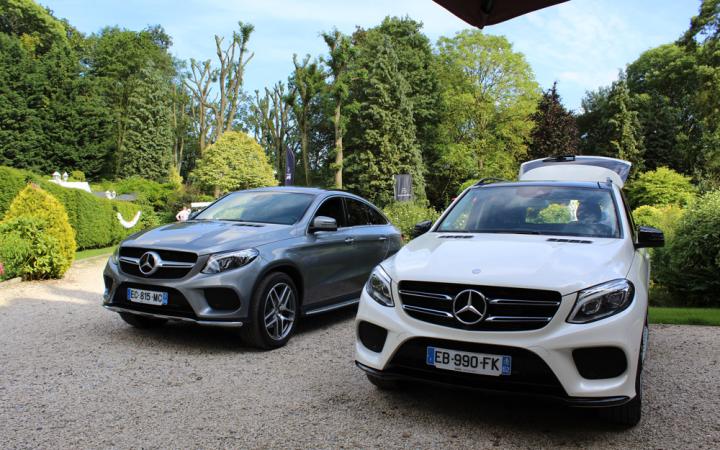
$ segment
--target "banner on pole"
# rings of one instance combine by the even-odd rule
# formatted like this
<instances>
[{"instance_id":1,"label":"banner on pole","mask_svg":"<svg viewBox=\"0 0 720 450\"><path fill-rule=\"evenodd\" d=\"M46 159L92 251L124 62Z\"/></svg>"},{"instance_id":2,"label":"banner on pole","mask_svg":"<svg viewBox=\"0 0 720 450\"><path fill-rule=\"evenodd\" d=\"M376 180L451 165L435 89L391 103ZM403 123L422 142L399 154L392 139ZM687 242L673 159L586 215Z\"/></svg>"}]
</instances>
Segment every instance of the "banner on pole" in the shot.
<instances>
[{"instance_id":1,"label":"banner on pole","mask_svg":"<svg viewBox=\"0 0 720 450\"><path fill-rule=\"evenodd\" d=\"M413 199L412 180L412 175L408 174L394 175L394 197L396 201L409 201Z\"/></svg>"},{"instance_id":2,"label":"banner on pole","mask_svg":"<svg viewBox=\"0 0 720 450\"><path fill-rule=\"evenodd\" d=\"M294 152L290 148L286 148L286 162L285 179L284 186L290 186L294 184L294 180L295 164L296 161Z\"/></svg>"}]
</instances>

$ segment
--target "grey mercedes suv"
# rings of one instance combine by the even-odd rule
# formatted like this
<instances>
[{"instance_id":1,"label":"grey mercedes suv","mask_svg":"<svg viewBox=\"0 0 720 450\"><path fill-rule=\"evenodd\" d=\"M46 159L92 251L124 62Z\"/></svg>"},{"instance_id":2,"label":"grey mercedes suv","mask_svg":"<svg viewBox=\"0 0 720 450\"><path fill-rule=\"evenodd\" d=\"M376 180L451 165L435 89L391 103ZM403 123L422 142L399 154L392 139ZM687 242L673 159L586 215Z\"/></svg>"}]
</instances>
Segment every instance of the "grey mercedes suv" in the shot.
<instances>
[{"instance_id":1,"label":"grey mercedes suv","mask_svg":"<svg viewBox=\"0 0 720 450\"><path fill-rule=\"evenodd\" d=\"M234 192L221 198L185 222L174 223L136 233L123 241L108 262L104 271L104 307L118 313L126 322L137 327L159 326L169 320L179 320L214 326L240 327L244 339L250 344L267 349L283 346L292 334L299 318L332 310L357 303L364 284L373 268L384 259L398 251L402 244L400 233L374 205L350 193L309 188L275 187Z\"/></svg>"}]
</instances>

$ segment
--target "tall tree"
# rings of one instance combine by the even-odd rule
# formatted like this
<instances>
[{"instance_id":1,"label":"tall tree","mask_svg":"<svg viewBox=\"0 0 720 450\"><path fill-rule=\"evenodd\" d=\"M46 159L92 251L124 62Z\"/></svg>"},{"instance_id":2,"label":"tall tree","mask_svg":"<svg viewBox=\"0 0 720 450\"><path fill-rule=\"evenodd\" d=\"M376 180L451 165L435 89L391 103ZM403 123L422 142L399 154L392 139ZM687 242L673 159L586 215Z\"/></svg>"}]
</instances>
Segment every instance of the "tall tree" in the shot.
<instances>
[{"instance_id":1,"label":"tall tree","mask_svg":"<svg viewBox=\"0 0 720 450\"><path fill-rule=\"evenodd\" d=\"M332 118L335 140L334 146L335 158L334 168L335 172L335 188L343 188L343 165L344 161L343 146L343 136L345 132L345 121L342 115L343 106L348 97L347 69L353 53L352 45L349 37L335 29L331 32L321 34L329 50L329 54L325 62L329 69L331 81L328 87L331 96L334 102L334 110Z\"/></svg>"},{"instance_id":2,"label":"tall tree","mask_svg":"<svg viewBox=\"0 0 720 450\"><path fill-rule=\"evenodd\" d=\"M132 147L143 143L144 139L136 139L129 145L125 141L129 126L145 115L137 106L141 104L150 105L150 95L156 90L168 93L175 75L175 66L169 51L171 40L161 27L155 26L138 32L116 28L105 28L99 34L91 36L89 40L89 52L87 60L89 74L100 81L106 104L113 112L115 161L113 175L120 177L125 173L120 164L124 159L123 152L142 152L142 149ZM172 125L167 114L168 122L161 125L167 130L157 131L161 136L171 132ZM147 89L148 79L158 84L151 89ZM147 96L143 101L137 97L140 93ZM171 143L166 151L171 149Z\"/></svg>"},{"instance_id":3,"label":"tall tree","mask_svg":"<svg viewBox=\"0 0 720 450\"><path fill-rule=\"evenodd\" d=\"M356 37L357 57L353 63L350 77L352 81L349 98L353 101L347 106L350 113L348 131L348 154L345 164L347 179L347 188L381 205L389 204L393 198L394 174L410 174L413 178L413 188L415 197L422 201L426 199L421 150L417 142L413 113L413 105L409 98L410 87L400 71L398 56L389 37L382 34L367 33Z\"/></svg>"},{"instance_id":4,"label":"tall tree","mask_svg":"<svg viewBox=\"0 0 720 450\"><path fill-rule=\"evenodd\" d=\"M174 140L174 132L171 121L172 111L172 87L164 83L161 75L150 67L142 70L136 86L133 90L128 100L128 115L129 119L125 131L125 137L119 153L119 177L138 176L157 181L163 181L168 176L172 161L172 152Z\"/></svg>"},{"instance_id":5,"label":"tall tree","mask_svg":"<svg viewBox=\"0 0 720 450\"><path fill-rule=\"evenodd\" d=\"M692 174L692 169L701 153L702 127L695 100L698 92L702 91L698 61L695 53L675 44L666 44L647 51L627 67L627 84L632 100L632 108L638 112L642 127L646 151L644 157L646 167L650 169L666 166L688 174Z\"/></svg>"},{"instance_id":6,"label":"tall tree","mask_svg":"<svg viewBox=\"0 0 720 450\"><path fill-rule=\"evenodd\" d=\"M265 94L261 95L259 91L255 91L255 102L251 107L252 114L250 118L251 126L255 135L265 149L272 163L274 164L278 181L283 182L285 174L285 152L289 150L295 152L296 143L295 136L295 123L291 114L292 107L290 99L295 97L296 93L293 86L288 90L283 82L277 82L272 89L265 88Z\"/></svg>"},{"instance_id":7,"label":"tall tree","mask_svg":"<svg viewBox=\"0 0 720 450\"><path fill-rule=\"evenodd\" d=\"M227 46L223 47L224 38L216 35L215 38L216 50L219 66L216 72L218 93L216 100L209 105L213 109L215 120L215 141L226 131L231 130L234 125L241 97L241 91L245 68L254 55L254 53L247 54L248 50L247 43L254 29L253 25L239 22L239 32L233 32L232 40Z\"/></svg>"},{"instance_id":8,"label":"tall tree","mask_svg":"<svg viewBox=\"0 0 720 450\"><path fill-rule=\"evenodd\" d=\"M300 137L300 143L303 165L304 176L306 185L311 185L311 173L309 153L312 109L316 98L324 87L325 75L317 61L310 62L310 57L308 54L301 62L297 60L297 55L293 55L294 71L291 76L290 82L291 90L297 91L297 95L289 98L297 124L298 133Z\"/></svg>"},{"instance_id":9,"label":"tall tree","mask_svg":"<svg viewBox=\"0 0 720 450\"><path fill-rule=\"evenodd\" d=\"M30 1L0 2L0 164L33 169L47 174L59 170L82 170L92 179L105 175L106 161L110 148L109 143L111 116L100 95L97 80L87 74L87 70L80 62L84 37L68 24L57 19L42 7Z\"/></svg>"},{"instance_id":10,"label":"tall tree","mask_svg":"<svg viewBox=\"0 0 720 450\"><path fill-rule=\"evenodd\" d=\"M557 82L554 82L552 87L543 93L536 112L531 116L535 124L531 137L532 141L528 149L528 156L534 159L557 155L571 155L576 154L579 140L577 125L574 115L564 107L557 91Z\"/></svg>"},{"instance_id":11,"label":"tall tree","mask_svg":"<svg viewBox=\"0 0 720 450\"><path fill-rule=\"evenodd\" d=\"M632 162L635 173L643 169L643 154L644 150L640 124L637 112L630 109L630 94L623 74L613 85L608 100L608 106L610 114L608 122L610 132L609 139L609 145L613 155L621 159Z\"/></svg>"},{"instance_id":12,"label":"tall tree","mask_svg":"<svg viewBox=\"0 0 720 450\"><path fill-rule=\"evenodd\" d=\"M412 105L417 142L421 150L425 167L431 167L438 159L439 133L438 131L441 117L442 93L436 57L433 53L430 41L422 32L422 24L407 17L386 17L379 26L369 29L367 33L380 33L388 37L398 57L398 70L408 83L409 88L407 96ZM424 176L428 182L427 193L432 203L442 203L439 198L440 194L435 187L438 181L433 171L424 170Z\"/></svg>"},{"instance_id":13,"label":"tall tree","mask_svg":"<svg viewBox=\"0 0 720 450\"><path fill-rule=\"evenodd\" d=\"M530 67L522 54L513 51L511 44L504 37L487 35L478 30L466 30L450 38L441 38L438 43L438 54L443 92L442 119L440 130L440 154L432 169L436 174L441 194L441 205L445 205L455 194L459 186L468 179L488 177L515 178L521 160L526 159L528 142L534 125L531 118L536 109L541 92Z\"/></svg>"},{"instance_id":14,"label":"tall tree","mask_svg":"<svg viewBox=\"0 0 720 450\"><path fill-rule=\"evenodd\" d=\"M200 62L194 59L190 59L190 71L186 73L183 79L183 83L189 90L193 97L193 101L190 106L195 128L195 132L198 137L199 152L202 154L207 145L211 128L209 113L209 107L210 103L209 98L215 75L212 69L210 59Z\"/></svg>"}]
</instances>

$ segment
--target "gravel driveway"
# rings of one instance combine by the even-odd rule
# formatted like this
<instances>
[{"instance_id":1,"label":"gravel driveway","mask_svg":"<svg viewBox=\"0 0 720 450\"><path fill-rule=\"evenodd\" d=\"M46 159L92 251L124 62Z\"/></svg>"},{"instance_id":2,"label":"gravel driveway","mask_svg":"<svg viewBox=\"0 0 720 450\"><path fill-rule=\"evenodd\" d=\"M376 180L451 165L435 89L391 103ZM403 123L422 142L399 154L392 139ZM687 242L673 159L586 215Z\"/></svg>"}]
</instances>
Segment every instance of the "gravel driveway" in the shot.
<instances>
[{"instance_id":1,"label":"gravel driveway","mask_svg":"<svg viewBox=\"0 0 720 450\"><path fill-rule=\"evenodd\" d=\"M0 286L0 448L53 448L156 447L187 448L210 447L281 448L402 447L504 448L513 447L717 448L720 437L720 327L653 326L646 379L644 418L639 426L626 432L607 425L591 412L462 392L416 387L401 392L383 393L375 390L353 363L352 310L306 321L286 348L264 353L244 347L232 331L173 324L159 330L143 331L130 328L115 314L100 308L102 258L77 262L63 281Z\"/></svg>"}]
</instances>

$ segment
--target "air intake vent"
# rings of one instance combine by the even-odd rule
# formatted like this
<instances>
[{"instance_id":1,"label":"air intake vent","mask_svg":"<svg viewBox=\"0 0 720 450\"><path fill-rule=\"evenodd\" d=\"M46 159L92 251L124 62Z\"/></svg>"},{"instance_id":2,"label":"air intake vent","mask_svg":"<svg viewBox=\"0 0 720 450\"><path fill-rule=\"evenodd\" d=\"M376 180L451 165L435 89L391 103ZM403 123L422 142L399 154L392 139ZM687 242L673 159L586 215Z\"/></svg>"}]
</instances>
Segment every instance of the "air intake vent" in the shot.
<instances>
[{"instance_id":1,"label":"air intake vent","mask_svg":"<svg viewBox=\"0 0 720 450\"><path fill-rule=\"evenodd\" d=\"M236 223L235 226L247 227L251 227L258 228L265 226L264 225L253 223Z\"/></svg>"},{"instance_id":2,"label":"air intake vent","mask_svg":"<svg viewBox=\"0 0 720 450\"><path fill-rule=\"evenodd\" d=\"M550 242L569 243L588 244L592 244L593 242L594 241L584 240L572 239L554 238L550 238L546 240Z\"/></svg>"},{"instance_id":3,"label":"air intake vent","mask_svg":"<svg viewBox=\"0 0 720 450\"><path fill-rule=\"evenodd\" d=\"M470 239L474 236L470 235L442 235L438 237L442 239Z\"/></svg>"}]
</instances>

